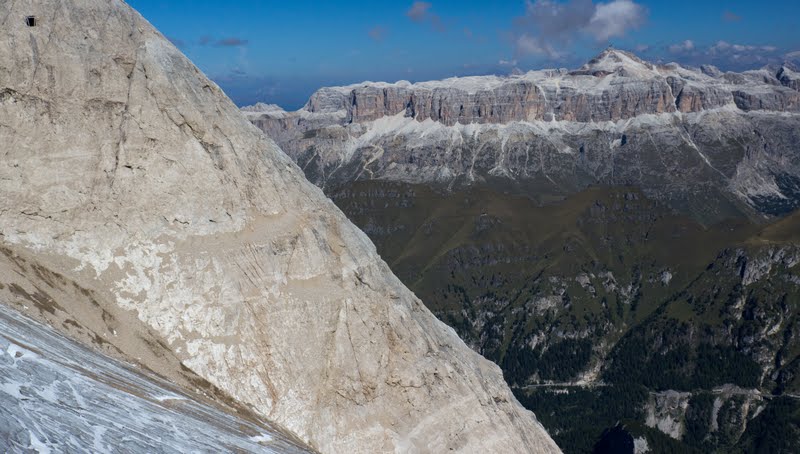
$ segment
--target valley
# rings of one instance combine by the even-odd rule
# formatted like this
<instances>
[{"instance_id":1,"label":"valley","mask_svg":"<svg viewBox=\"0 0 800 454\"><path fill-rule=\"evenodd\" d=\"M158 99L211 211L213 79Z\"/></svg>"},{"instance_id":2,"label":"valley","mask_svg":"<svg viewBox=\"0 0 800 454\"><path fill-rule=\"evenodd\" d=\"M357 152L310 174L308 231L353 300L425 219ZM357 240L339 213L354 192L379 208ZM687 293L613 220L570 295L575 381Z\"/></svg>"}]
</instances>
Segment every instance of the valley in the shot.
<instances>
[{"instance_id":1,"label":"valley","mask_svg":"<svg viewBox=\"0 0 800 454\"><path fill-rule=\"evenodd\" d=\"M536 412L565 452L590 452L601 430L625 419L629 430L651 443L700 452L737 444L753 416L780 403L791 410L800 402L775 396L800 392L797 381L800 276L794 266L799 260L794 216L763 227L740 218L707 227L667 209L632 187L594 187L558 202L541 205L523 196L476 187L457 192L440 192L423 186L370 181L356 182L330 194L339 207L374 240L382 257L439 318L451 325L470 346L501 365L519 400ZM691 415L707 402L736 414L730 422L721 422L728 438L716 436L718 413L696 422ZM680 395L677 414L660 395L673 392ZM699 424L695 440L686 436L689 424ZM575 405L583 407L584 421L576 420ZM741 392L730 392L725 386L733 386ZM664 437L666 432L684 443Z\"/></svg>"}]
</instances>

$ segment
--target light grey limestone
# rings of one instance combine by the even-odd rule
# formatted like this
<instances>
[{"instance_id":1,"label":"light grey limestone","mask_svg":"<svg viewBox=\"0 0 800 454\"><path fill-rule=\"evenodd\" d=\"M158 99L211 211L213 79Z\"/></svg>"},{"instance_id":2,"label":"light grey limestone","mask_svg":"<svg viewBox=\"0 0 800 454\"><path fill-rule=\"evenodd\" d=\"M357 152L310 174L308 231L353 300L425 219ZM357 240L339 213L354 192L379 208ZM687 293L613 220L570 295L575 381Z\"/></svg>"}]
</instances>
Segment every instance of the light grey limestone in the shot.
<instances>
[{"instance_id":1,"label":"light grey limestone","mask_svg":"<svg viewBox=\"0 0 800 454\"><path fill-rule=\"evenodd\" d=\"M258 414L285 427L321 452L559 452L556 446L532 414L520 406L503 380L499 368L470 350L451 329L440 323L390 271L370 243L272 141L251 125L231 101L163 36L121 0L11 0L0 3L0 154L0 242L33 257L37 263L96 296L98 306L125 312L149 329L188 368ZM39 17L38 27L26 27L23 18L29 14ZM127 352L120 339L111 334L104 340ZM89 314L69 314L81 325ZM166 377L176 371L155 370Z\"/></svg>"}]
</instances>

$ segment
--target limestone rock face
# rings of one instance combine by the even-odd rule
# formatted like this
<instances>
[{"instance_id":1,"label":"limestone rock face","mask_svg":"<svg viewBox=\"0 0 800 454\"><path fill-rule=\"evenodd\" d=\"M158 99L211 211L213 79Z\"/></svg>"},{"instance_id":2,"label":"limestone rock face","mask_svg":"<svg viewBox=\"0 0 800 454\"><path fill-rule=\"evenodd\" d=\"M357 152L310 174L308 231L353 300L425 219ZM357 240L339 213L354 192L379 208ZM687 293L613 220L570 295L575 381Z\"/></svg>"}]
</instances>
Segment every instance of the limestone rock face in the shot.
<instances>
[{"instance_id":1,"label":"limestone rock face","mask_svg":"<svg viewBox=\"0 0 800 454\"><path fill-rule=\"evenodd\" d=\"M732 93L736 106L745 111L758 110L795 112L800 110L800 93L794 92L778 91L765 93L761 92L755 92L744 90L736 90Z\"/></svg>"},{"instance_id":2,"label":"limestone rock face","mask_svg":"<svg viewBox=\"0 0 800 454\"><path fill-rule=\"evenodd\" d=\"M169 381L133 370L126 364L82 346L4 305L0 305L0 381L4 388L0 396L0 448L4 452L24 452L24 447L31 447L33 452L111 452L117 451L174 453L189 452L258 452L268 454L308 454L313 453L279 431L241 416L228 414L194 396L184 395Z\"/></svg>"},{"instance_id":3,"label":"limestone rock face","mask_svg":"<svg viewBox=\"0 0 800 454\"><path fill-rule=\"evenodd\" d=\"M607 50L576 71L554 70L537 71L507 78L490 76L458 78L413 84L403 81L392 84L371 82L343 87L324 88L312 95L304 110L313 113L343 112L344 120L351 123L366 122L402 113L419 121L430 119L448 125L478 123L506 123L514 121L557 120L586 122L613 121L632 118L638 115L674 112L698 112L734 103L743 110L800 111L798 94L783 87L774 74L754 72L747 74L726 74L705 70L687 70L676 65L658 66L643 61L625 51ZM785 86L796 90L796 83L787 68L779 76ZM767 90L762 89L765 84L773 85Z\"/></svg>"},{"instance_id":4,"label":"limestone rock face","mask_svg":"<svg viewBox=\"0 0 800 454\"><path fill-rule=\"evenodd\" d=\"M707 222L715 223L733 215L759 217L784 214L800 206L800 93L796 89L796 74L788 67L725 74L709 65L699 69L647 63L624 51L607 50L577 70L546 70L508 77L482 76L416 83L367 83L346 87L323 88L313 95L305 107L295 112L251 110L245 113L251 121L277 141L283 150L295 159L310 179L325 189L359 179L376 179L445 186L502 180L534 196L564 196L593 184L638 185L651 197Z\"/></svg>"},{"instance_id":5,"label":"limestone rock face","mask_svg":"<svg viewBox=\"0 0 800 454\"><path fill-rule=\"evenodd\" d=\"M373 246L276 145L249 122L224 94L159 33L121 0L10 0L0 3L0 20L4 24L0 53L0 240L8 250L19 250L38 264L22 267L29 272L46 269L91 297L92 305L125 314L152 332L156 342L194 373L263 416L282 425L322 452L559 452L536 418L517 403L497 367L467 348L452 330L434 318L415 296L394 277ZM139 356L117 330L102 333L102 342L134 357ZM339 106L332 97L318 100L321 110ZM169 366L153 361L155 372L170 377ZM91 315L78 312L67 314L78 325ZM36 14L38 26L27 27L23 18ZM68 303L41 309L70 312ZM370 116L371 104L366 100L360 115Z\"/></svg>"}]
</instances>

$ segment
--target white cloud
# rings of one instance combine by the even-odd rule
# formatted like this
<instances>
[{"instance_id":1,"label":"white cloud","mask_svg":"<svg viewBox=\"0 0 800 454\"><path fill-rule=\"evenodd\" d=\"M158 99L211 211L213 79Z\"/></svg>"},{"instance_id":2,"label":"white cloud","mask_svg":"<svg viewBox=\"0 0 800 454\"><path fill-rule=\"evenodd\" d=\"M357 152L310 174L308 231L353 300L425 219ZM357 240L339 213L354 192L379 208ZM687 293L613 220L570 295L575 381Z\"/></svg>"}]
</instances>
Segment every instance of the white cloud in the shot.
<instances>
[{"instance_id":1,"label":"white cloud","mask_svg":"<svg viewBox=\"0 0 800 454\"><path fill-rule=\"evenodd\" d=\"M760 52L773 53L778 50L776 46L766 45L759 46L753 45L732 44L725 41L719 41L710 47L708 51L713 54L730 53Z\"/></svg>"},{"instance_id":2,"label":"white cloud","mask_svg":"<svg viewBox=\"0 0 800 454\"><path fill-rule=\"evenodd\" d=\"M645 21L647 14L646 9L630 0L615 0L608 3L601 3L597 4L593 15L586 29L597 41L606 41L611 38L624 36L628 30L639 28Z\"/></svg>"},{"instance_id":3,"label":"white cloud","mask_svg":"<svg viewBox=\"0 0 800 454\"><path fill-rule=\"evenodd\" d=\"M675 54L684 53L689 53L695 50L695 43L691 40L686 40L681 43L674 44L669 46L668 49L671 53Z\"/></svg>"},{"instance_id":4,"label":"white cloud","mask_svg":"<svg viewBox=\"0 0 800 454\"><path fill-rule=\"evenodd\" d=\"M599 43L603 43L612 38L624 36L628 31L638 28L644 24L648 13L646 8L632 0L614 0L596 3L592 0L569 0L565 2L550 0L526 0L526 14L515 21L514 43L518 54L527 55L546 55L552 57L563 55L563 50L580 37L588 37Z\"/></svg>"},{"instance_id":5,"label":"white cloud","mask_svg":"<svg viewBox=\"0 0 800 454\"><path fill-rule=\"evenodd\" d=\"M780 55L778 47L771 45L753 45L728 42L721 40L709 46L699 46L690 40L667 46L668 52L681 62L694 65L713 64L728 69L738 70L764 66L768 64L779 63L786 57Z\"/></svg>"},{"instance_id":6,"label":"white cloud","mask_svg":"<svg viewBox=\"0 0 800 454\"><path fill-rule=\"evenodd\" d=\"M532 55L556 57L559 54L537 37L534 37L527 34L522 34L517 38L516 47L518 52L524 55Z\"/></svg>"}]
</instances>

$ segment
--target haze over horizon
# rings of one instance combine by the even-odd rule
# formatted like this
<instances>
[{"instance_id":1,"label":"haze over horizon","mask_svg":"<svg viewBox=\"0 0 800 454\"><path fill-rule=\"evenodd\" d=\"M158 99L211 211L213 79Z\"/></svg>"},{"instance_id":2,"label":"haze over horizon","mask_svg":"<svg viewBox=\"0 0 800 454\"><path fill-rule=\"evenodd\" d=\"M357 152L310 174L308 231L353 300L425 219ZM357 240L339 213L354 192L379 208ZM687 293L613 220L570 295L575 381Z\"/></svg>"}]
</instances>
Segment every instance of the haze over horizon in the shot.
<instances>
[{"instance_id":1,"label":"haze over horizon","mask_svg":"<svg viewBox=\"0 0 800 454\"><path fill-rule=\"evenodd\" d=\"M614 0L603 2L588 0L535 0L504 2L489 9L480 1L438 1L366 2L361 0L320 4L306 0L291 2L243 0L230 4L207 1L129 0L144 15L223 88L237 104L274 103L291 110L301 107L315 90L324 86L350 84L367 80L382 81L409 80L413 82L457 76L499 74L551 67L577 67L609 45L633 52L649 61L682 63L690 65L713 64L724 70L751 69L800 57L800 40L792 31L800 27L800 3L784 2L775 7L783 11L776 20L774 10L749 1L711 2L636 0Z\"/></svg>"}]
</instances>

